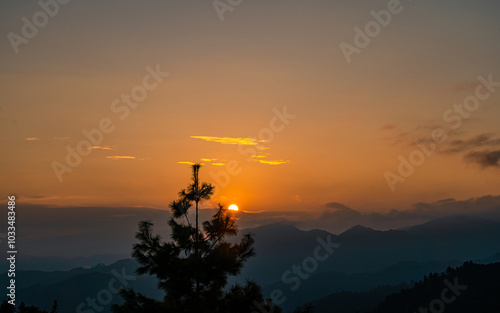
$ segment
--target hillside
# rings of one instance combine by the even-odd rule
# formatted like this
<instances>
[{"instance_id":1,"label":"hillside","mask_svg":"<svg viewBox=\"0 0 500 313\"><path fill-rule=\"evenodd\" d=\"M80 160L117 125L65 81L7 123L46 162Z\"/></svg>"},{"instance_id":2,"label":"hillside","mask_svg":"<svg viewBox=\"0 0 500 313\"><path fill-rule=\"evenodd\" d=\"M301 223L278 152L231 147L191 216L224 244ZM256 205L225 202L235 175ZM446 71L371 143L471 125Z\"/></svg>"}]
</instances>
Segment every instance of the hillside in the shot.
<instances>
[{"instance_id":1,"label":"hillside","mask_svg":"<svg viewBox=\"0 0 500 313\"><path fill-rule=\"evenodd\" d=\"M393 287L405 282L417 281L430 272L441 272L450 266L456 266L467 260L474 260L480 263L488 263L498 260L498 243L500 239L500 223L492 221L457 217L453 219L440 220L402 230L379 231L361 226L356 226L339 235L334 235L322 230L303 231L289 225L273 224L240 232L251 232L255 234L255 244L257 255L250 260L240 276L230 279L231 283L248 279L254 280L262 286L266 297L270 296L273 290L280 289L287 300L281 305L286 311L299 305L326 297L334 297L332 293L345 292L345 298L361 297L372 304L383 295L393 292ZM113 277L113 272L123 272L135 276L136 280L131 281L129 286L153 297L161 297L154 278L134 275L137 264L134 260L125 259L106 266L102 264L88 268L79 267L68 271L24 271L19 269L16 276L19 299L45 308L49 307L53 299L58 299L62 308L74 308L90 297L95 297ZM321 242L340 243L325 260L319 261L316 269L307 274L307 279L300 279L291 271L296 266L304 267L304 260L314 257L314 251L322 246ZM112 303L120 302L120 297L113 292ZM387 286L373 293L370 290L379 286ZM7 275L2 275L1 281L6 284ZM44 267L50 266L50 260L45 260ZM329 302L322 299L322 308ZM109 312L107 305L101 313ZM298 287L292 290L292 286Z\"/></svg>"},{"instance_id":2,"label":"hillside","mask_svg":"<svg viewBox=\"0 0 500 313\"><path fill-rule=\"evenodd\" d=\"M417 311L421 308L425 309L433 307L431 311L446 311L446 313L468 313L472 312L491 313L496 313L500 311L500 263L495 263L486 265L476 264L467 261L463 266L455 269L448 269L445 273L437 274L432 274L420 281L412 288L408 289L404 289L400 292L389 296L374 310L370 313L412 313Z\"/></svg>"}]
</instances>

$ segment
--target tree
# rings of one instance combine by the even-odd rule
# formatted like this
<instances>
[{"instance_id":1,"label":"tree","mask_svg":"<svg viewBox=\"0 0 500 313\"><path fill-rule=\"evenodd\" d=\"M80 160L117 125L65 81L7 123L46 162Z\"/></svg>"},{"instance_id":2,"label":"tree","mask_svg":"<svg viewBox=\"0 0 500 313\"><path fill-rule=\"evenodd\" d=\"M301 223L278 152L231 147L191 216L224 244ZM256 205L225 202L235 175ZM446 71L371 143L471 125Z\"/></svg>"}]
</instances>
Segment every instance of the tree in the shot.
<instances>
[{"instance_id":1,"label":"tree","mask_svg":"<svg viewBox=\"0 0 500 313\"><path fill-rule=\"evenodd\" d=\"M15 313L16 311L16 307L8 302L7 300L3 300L1 304L0 305L0 313Z\"/></svg>"},{"instance_id":2,"label":"tree","mask_svg":"<svg viewBox=\"0 0 500 313\"><path fill-rule=\"evenodd\" d=\"M58 302L59 301L55 300L53 301L53 305L52 305L50 313L58 313Z\"/></svg>"},{"instance_id":3,"label":"tree","mask_svg":"<svg viewBox=\"0 0 500 313\"><path fill-rule=\"evenodd\" d=\"M305 304L295 309L292 313L311 313L315 310L314 309L312 305L313 304ZM357 312L359 313L359 311Z\"/></svg>"},{"instance_id":4,"label":"tree","mask_svg":"<svg viewBox=\"0 0 500 313\"><path fill-rule=\"evenodd\" d=\"M238 284L226 289L228 277L238 275L246 261L255 254L252 234L244 234L237 243L230 242L227 238L237 236L238 228L232 215L220 203L211 219L202 223L202 227L199 226L199 204L210 199L215 187L199 181L199 172L201 165L196 164L192 166L192 182L179 192L179 199L170 203L172 216L168 223L171 228L171 241L166 242L158 235L153 233L153 223L149 221L139 222L139 230L136 236L138 242L133 247L133 256L140 265L136 273L155 275L158 280L158 287L166 293L162 301L149 298L130 289L120 291L125 302L122 306L114 305L112 310L117 313L144 312L238 312L244 313L256 311L254 304L259 304L263 307L275 308L270 301L264 301L261 289L256 283L249 281L242 286ZM193 226L189 218L189 210L195 205L195 225ZM278 307L273 312L281 312Z\"/></svg>"},{"instance_id":5,"label":"tree","mask_svg":"<svg viewBox=\"0 0 500 313\"><path fill-rule=\"evenodd\" d=\"M18 313L49 313L45 310L43 310L33 305L27 306L22 301L18 308Z\"/></svg>"}]
</instances>

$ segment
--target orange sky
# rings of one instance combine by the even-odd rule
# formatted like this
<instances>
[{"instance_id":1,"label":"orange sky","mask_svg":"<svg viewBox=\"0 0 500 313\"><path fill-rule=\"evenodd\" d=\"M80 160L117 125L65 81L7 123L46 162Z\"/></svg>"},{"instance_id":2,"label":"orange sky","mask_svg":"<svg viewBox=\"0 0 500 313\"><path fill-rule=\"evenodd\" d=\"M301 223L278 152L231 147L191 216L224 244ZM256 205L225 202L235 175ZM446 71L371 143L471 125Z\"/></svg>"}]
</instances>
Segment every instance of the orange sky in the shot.
<instances>
[{"instance_id":1,"label":"orange sky","mask_svg":"<svg viewBox=\"0 0 500 313\"><path fill-rule=\"evenodd\" d=\"M500 81L499 5L493 2L427 1L402 2L404 8L349 64L339 47L342 42L353 44L356 26L362 27L373 18L369 11L387 9L387 1L353 4L348 1L316 1L309 3L295 1L246 1L220 19L211 3L144 2L122 1L68 3L16 53L6 35L1 46L0 141L1 191L18 195L20 201L41 204L83 206L139 206L164 208L189 181L190 166L178 162L203 162L202 178L218 187L217 201L236 204L247 211L316 209L333 200L366 212L408 208L412 203L450 198L463 199L498 193L500 179L498 162L500 148L499 107L500 92L482 85L478 77ZM406 159L418 148L414 141L429 139L436 128L454 131L408 176L392 190L384 176L388 171L398 175L399 155ZM34 3L1 3L0 18L3 32L21 34L24 15L30 18L41 9ZM68 172L57 174L53 162L66 166L67 147L76 148L86 137L82 132L100 127L108 131L93 148L84 147L82 161ZM442 118L446 112L475 94L479 85L488 95L468 117L462 117L460 127ZM133 93L140 99L127 104L122 96ZM284 107L291 117L283 120Z\"/></svg>"}]
</instances>

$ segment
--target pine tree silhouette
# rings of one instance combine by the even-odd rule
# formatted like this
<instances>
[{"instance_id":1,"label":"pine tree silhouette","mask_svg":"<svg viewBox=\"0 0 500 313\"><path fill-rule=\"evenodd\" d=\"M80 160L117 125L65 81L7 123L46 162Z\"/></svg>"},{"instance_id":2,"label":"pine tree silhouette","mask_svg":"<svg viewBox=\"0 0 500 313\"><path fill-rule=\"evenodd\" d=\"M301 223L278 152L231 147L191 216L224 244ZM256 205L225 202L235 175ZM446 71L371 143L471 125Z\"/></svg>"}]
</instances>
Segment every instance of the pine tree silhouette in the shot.
<instances>
[{"instance_id":1,"label":"pine tree silhouette","mask_svg":"<svg viewBox=\"0 0 500 313\"><path fill-rule=\"evenodd\" d=\"M15 313L16 311L16 307L14 306L15 305L9 304L7 300L3 300L1 304L0 305L0 313Z\"/></svg>"},{"instance_id":2,"label":"pine tree silhouette","mask_svg":"<svg viewBox=\"0 0 500 313\"><path fill-rule=\"evenodd\" d=\"M173 217L168 221L172 231L170 241L164 242L159 235L153 234L153 223L149 221L139 222L139 231L136 235L138 242L133 247L133 257L141 264L136 273L155 275L158 280L158 287L166 293L162 301L149 298L130 289L120 292L125 301L123 305L114 305L112 309L117 313L144 312L233 312L248 313L256 311L254 304L259 303L264 307L273 309L277 313L282 312L269 301L264 300L261 289L256 283L249 281L243 286L237 284L226 289L228 277L238 275L246 261L255 254L253 246L254 240L251 234L244 234L236 244L226 239L237 235L238 229L234 218L221 204L211 219L202 223L202 227L199 226L199 204L210 199L215 187L199 181L199 172L201 165L195 163L192 167L192 182L179 192L179 199L169 204ZM195 226L191 224L188 212L195 205Z\"/></svg>"}]
</instances>

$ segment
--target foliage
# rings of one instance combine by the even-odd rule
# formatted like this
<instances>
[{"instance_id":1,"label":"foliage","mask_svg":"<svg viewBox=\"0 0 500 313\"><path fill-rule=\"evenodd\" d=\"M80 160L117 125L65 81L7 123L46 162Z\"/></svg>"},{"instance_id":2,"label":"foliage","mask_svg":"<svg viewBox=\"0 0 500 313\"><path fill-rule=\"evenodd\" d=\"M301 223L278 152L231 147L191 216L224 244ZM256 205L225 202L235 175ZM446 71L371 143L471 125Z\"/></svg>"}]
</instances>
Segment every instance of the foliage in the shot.
<instances>
[{"instance_id":1,"label":"foliage","mask_svg":"<svg viewBox=\"0 0 500 313\"><path fill-rule=\"evenodd\" d=\"M192 182L179 192L179 199L170 203L172 216L168 223L172 231L169 241L164 242L159 235L153 233L153 223L149 221L140 222L139 231L136 235L138 242L133 247L133 257L141 264L136 273L154 275L158 280L158 287L166 293L162 301L149 298L132 290L122 290L121 294L125 301L122 306L114 305L112 310L117 313L146 312L255 312L255 304L261 303L265 307L274 307L270 301L264 301L261 289L256 283L249 281L244 285L237 284L227 289L228 277L238 275L246 261L255 254L253 246L254 240L251 234L245 234L235 243L227 239L237 236L238 230L234 217L220 204L212 218L199 226L199 204L210 199L215 188L209 183L199 183L199 170L201 166L197 164L192 167ZM189 219L189 209L196 208L194 226ZM273 311L277 313L281 311L277 308Z\"/></svg>"},{"instance_id":2,"label":"foliage","mask_svg":"<svg viewBox=\"0 0 500 313\"><path fill-rule=\"evenodd\" d=\"M440 274L434 273L425 276L423 280L415 284L412 288L404 289L397 293L388 296L372 313L397 313L407 313L419 312L421 308L428 311L432 305L437 307L439 302L445 308L446 313L466 313L471 312L494 313L500 312L500 305L498 300L500 297L500 263L495 263L486 265L476 264L469 262L465 262L462 266L455 269L448 268L446 272ZM460 288L455 286L460 284ZM443 300L444 295L447 298ZM433 310L438 311L434 307Z\"/></svg>"},{"instance_id":3,"label":"foliage","mask_svg":"<svg viewBox=\"0 0 500 313\"><path fill-rule=\"evenodd\" d=\"M32 305L28 306L23 302L19 305L17 309L14 305L8 303L7 300L3 300L1 304L0 305L0 313L49 313L49 311L40 309L40 308ZM58 313L58 304L57 300L54 300L50 313Z\"/></svg>"}]
</instances>

